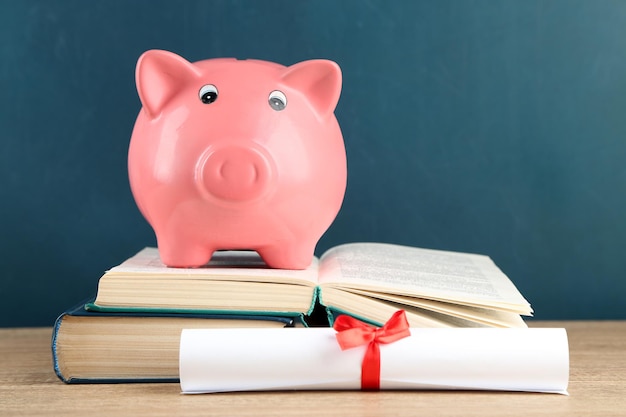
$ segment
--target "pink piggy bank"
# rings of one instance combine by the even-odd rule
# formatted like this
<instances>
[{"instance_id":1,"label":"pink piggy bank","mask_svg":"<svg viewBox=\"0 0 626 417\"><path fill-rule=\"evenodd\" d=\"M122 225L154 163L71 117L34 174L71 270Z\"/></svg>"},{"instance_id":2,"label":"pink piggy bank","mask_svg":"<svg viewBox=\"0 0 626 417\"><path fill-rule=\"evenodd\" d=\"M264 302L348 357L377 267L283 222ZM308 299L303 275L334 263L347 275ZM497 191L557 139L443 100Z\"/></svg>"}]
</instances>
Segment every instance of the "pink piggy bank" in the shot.
<instances>
[{"instance_id":1,"label":"pink piggy bank","mask_svg":"<svg viewBox=\"0 0 626 417\"><path fill-rule=\"evenodd\" d=\"M138 60L136 71L137 90L143 106L137 118L130 143L128 161L130 185L139 209L155 231L161 262L172 267L198 267L207 263L217 249L255 249L270 268L303 269L310 265L316 244L335 218L343 201L347 179L346 156L342 135L334 113L341 91L341 71L336 63L326 60L304 61L288 67L260 60L212 59L191 63L177 55L166 51L152 50L144 53Z\"/></svg>"}]
</instances>

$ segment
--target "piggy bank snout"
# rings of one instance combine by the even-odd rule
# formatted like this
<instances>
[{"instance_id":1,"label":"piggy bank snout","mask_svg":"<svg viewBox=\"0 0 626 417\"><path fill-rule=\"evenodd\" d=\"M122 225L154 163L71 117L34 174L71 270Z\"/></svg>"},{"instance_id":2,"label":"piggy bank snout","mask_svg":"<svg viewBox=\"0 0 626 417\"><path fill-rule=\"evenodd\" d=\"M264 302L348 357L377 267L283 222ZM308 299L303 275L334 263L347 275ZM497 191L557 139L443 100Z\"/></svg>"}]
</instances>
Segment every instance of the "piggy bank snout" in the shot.
<instances>
[{"instance_id":1,"label":"piggy bank snout","mask_svg":"<svg viewBox=\"0 0 626 417\"><path fill-rule=\"evenodd\" d=\"M243 202L255 200L266 194L272 186L274 175L274 163L267 151L258 146L228 145L220 147L211 147L205 151L198 161L196 169L196 182L201 192L205 196L228 202Z\"/></svg>"}]
</instances>

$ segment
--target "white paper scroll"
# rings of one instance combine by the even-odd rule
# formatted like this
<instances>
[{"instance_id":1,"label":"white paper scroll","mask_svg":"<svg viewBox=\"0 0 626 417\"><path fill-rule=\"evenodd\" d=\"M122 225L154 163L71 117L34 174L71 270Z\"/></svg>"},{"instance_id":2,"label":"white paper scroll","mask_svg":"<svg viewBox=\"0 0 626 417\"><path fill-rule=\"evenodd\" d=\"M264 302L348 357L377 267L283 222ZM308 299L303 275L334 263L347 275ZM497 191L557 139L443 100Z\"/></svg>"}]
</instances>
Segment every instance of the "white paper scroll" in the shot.
<instances>
[{"instance_id":1,"label":"white paper scroll","mask_svg":"<svg viewBox=\"0 0 626 417\"><path fill-rule=\"evenodd\" d=\"M569 376L569 355L566 329L529 328L503 329L481 328L433 329L411 328L411 336L389 344L380 344L381 360L380 389L495 390L549 392L566 394ZM232 391L273 390L361 390L361 367L366 345L342 351L337 343L334 328L282 328L277 329L187 329L182 331L180 347L180 382L183 393L202 393Z\"/></svg>"}]
</instances>

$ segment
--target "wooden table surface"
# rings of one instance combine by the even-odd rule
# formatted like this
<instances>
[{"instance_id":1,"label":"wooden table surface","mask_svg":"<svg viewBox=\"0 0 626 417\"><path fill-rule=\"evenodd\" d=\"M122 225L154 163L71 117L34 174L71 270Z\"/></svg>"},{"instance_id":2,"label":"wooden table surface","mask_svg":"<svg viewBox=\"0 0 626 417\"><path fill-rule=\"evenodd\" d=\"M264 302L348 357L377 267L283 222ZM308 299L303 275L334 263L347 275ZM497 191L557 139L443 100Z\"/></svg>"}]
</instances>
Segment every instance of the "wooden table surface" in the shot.
<instances>
[{"instance_id":1,"label":"wooden table surface","mask_svg":"<svg viewBox=\"0 0 626 417\"><path fill-rule=\"evenodd\" d=\"M0 329L0 416L71 416L75 415L156 416L289 416L327 415L332 416L482 416L626 416L626 321L579 322L531 322L531 327L565 327L568 333L570 348L570 395L528 393L415 391L408 392L289 392L207 394L203 395L181 395L178 383L68 385L61 382L53 372L50 346L51 328L32 328Z\"/></svg>"}]
</instances>

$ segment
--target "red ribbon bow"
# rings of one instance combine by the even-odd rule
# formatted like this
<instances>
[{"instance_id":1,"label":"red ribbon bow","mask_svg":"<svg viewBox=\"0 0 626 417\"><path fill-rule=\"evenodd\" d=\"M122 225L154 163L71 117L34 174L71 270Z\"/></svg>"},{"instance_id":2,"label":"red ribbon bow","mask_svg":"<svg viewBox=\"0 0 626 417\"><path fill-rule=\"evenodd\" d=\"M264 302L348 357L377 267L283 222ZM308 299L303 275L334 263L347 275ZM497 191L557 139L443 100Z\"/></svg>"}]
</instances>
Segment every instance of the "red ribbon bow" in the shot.
<instances>
[{"instance_id":1,"label":"red ribbon bow","mask_svg":"<svg viewBox=\"0 0 626 417\"><path fill-rule=\"evenodd\" d=\"M410 336L409 324L404 310L399 310L380 328L375 328L352 317L345 315L338 316L334 323L333 328L337 331L336 338L342 350L348 349L366 344L368 344L366 352L362 363L361 386L362 390L379 390L380 386L380 354L379 343L388 344L406 337Z\"/></svg>"}]
</instances>

